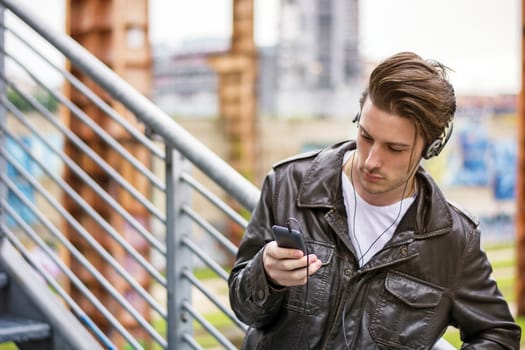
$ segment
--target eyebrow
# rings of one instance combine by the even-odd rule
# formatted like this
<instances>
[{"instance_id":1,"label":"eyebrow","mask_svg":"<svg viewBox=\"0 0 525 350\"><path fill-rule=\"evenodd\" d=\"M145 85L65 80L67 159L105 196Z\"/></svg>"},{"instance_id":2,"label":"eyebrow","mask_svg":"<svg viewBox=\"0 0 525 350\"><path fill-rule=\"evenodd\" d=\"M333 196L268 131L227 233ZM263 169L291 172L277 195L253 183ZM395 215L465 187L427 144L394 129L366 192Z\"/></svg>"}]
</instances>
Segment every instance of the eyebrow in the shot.
<instances>
[{"instance_id":1,"label":"eyebrow","mask_svg":"<svg viewBox=\"0 0 525 350\"><path fill-rule=\"evenodd\" d=\"M413 144L409 144L400 142L386 142L387 145L392 146L406 148L411 148ZM367 130L361 125L363 124L359 124L359 128L368 136L372 138L373 138Z\"/></svg>"}]
</instances>

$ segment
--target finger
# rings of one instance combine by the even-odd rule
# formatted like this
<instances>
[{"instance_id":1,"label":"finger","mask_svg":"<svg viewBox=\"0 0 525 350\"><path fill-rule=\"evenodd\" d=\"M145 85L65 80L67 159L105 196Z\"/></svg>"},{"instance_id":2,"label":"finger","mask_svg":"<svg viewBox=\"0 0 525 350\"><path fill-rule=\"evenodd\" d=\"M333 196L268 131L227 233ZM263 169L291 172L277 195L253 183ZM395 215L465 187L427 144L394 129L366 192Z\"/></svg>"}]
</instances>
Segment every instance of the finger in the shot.
<instances>
[{"instance_id":1,"label":"finger","mask_svg":"<svg viewBox=\"0 0 525 350\"><path fill-rule=\"evenodd\" d=\"M310 264L308 270L308 275L310 276L317 272L322 266L322 261L318 259L316 259L316 261Z\"/></svg>"},{"instance_id":2,"label":"finger","mask_svg":"<svg viewBox=\"0 0 525 350\"><path fill-rule=\"evenodd\" d=\"M276 259L296 259L300 258L304 256L304 253L300 250L295 249L283 248L278 246L276 241L272 241L267 244L268 255Z\"/></svg>"},{"instance_id":3,"label":"finger","mask_svg":"<svg viewBox=\"0 0 525 350\"><path fill-rule=\"evenodd\" d=\"M303 257L299 259L289 259L279 260L277 264L274 267L279 271L275 271L278 275L280 280L286 281L286 285L290 286L295 285L301 285L306 283L307 277L318 270L322 264L320 260L318 260L316 256L312 254L313 255Z\"/></svg>"},{"instance_id":4,"label":"finger","mask_svg":"<svg viewBox=\"0 0 525 350\"><path fill-rule=\"evenodd\" d=\"M288 287L302 285L306 284L307 280L307 275L309 276L315 273L319 270L322 265L322 263L315 255L310 258L314 261L309 264L307 270L306 264L302 264L301 267L293 269L282 269L283 265L280 265L278 269L276 265L272 266L272 273L274 280L278 282L279 285ZM292 265L288 265L287 267L294 266L293 264L298 262L299 261L305 261L306 257L297 260L293 260ZM276 260L284 264L284 261L288 263L292 260Z\"/></svg>"},{"instance_id":5,"label":"finger","mask_svg":"<svg viewBox=\"0 0 525 350\"><path fill-rule=\"evenodd\" d=\"M306 268L301 268L303 269L298 269L290 272L288 278L289 283L294 286L306 284L307 280L307 273Z\"/></svg>"},{"instance_id":6,"label":"finger","mask_svg":"<svg viewBox=\"0 0 525 350\"><path fill-rule=\"evenodd\" d=\"M292 271L300 269L306 268L307 264L307 260L306 257L301 257L303 258L283 259L279 260L277 264L276 264L281 270L288 271Z\"/></svg>"},{"instance_id":7,"label":"finger","mask_svg":"<svg viewBox=\"0 0 525 350\"><path fill-rule=\"evenodd\" d=\"M315 255L311 255L313 256L309 256L309 260L314 260L308 263L308 269L305 267L299 268L289 272L286 276L286 282L288 286L293 286L302 285L306 284L308 277L316 273L322 266L322 261L318 259Z\"/></svg>"},{"instance_id":8,"label":"finger","mask_svg":"<svg viewBox=\"0 0 525 350\"><path fill-rule=\"evenodd\" d=\"M293 271L295 270L304 269L308 266L316 269L316 272L319 267L316 267L317 263L321 263L315 254L311 254L308 256L304 256L300 258L284 259L277 260L273 262L274 267L280 270L285 271Z\"/></svg>"}]
</instances>

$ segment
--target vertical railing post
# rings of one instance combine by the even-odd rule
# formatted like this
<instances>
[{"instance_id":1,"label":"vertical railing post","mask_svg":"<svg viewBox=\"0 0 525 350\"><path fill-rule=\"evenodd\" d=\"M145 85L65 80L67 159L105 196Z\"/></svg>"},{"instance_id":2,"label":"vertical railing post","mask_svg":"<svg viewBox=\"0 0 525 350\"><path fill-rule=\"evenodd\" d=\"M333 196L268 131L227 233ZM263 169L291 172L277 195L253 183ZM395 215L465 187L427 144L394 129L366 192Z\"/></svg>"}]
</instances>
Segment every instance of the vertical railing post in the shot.
<instances>
[{"instance_id":1,"label":"vertical railing post","mask_svg":"<svg viewBox=\"0 0 525 350\"><path fill-rule=\"evenodd\" d=\"M0 4L0 76L5 76L5 57L3 53L5 50L5 7ZM0 130L3 130L7 128L7 112L6 107L0 106ZM4 183L0 182L0 200L7 199L7 187ZM6 96L7 92L6 83L2 80L0 80L0 96ZM0 158L0 173L7 173L7 164L4 158ZM6 140L4 132L0 132L0 147L6 147ZM6 224L6 215L4 211L0 209L0 223ZM0 237L4 235L0 230Z\"/></svg>"},{"instance_id":2,"label":"vertical railing post","mask_svg":"<svg viewBox=\"0 0 525 350\"><path fill-rule=\"evenodd\" d=\"M182 215L183 207L190 204L191 198L191 187L182 181L181 174L190 169L191 163L180 154L167 145L166 154L166 221L167 264L166 269L168 286L167 291L167 300L168 320L167 327L168 349L174 349L181 350L190 349L189 343L184 341L185 336L193 337L193 328L192 319L183 308L183 302L191 302L191 283L183 277L184 269L192 269L192 255L183 245L182 240L184 236L191 234L191 221L188 216Z\"/></svg>"}]
</instances>

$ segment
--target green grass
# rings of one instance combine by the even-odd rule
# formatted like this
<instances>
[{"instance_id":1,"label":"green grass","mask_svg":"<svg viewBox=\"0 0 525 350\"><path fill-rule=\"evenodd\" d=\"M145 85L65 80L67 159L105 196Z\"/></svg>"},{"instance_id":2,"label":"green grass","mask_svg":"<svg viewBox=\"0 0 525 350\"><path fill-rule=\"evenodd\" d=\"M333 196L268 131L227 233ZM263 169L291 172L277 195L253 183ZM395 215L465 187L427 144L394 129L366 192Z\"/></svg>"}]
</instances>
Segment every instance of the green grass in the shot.
<instances>
[{"instance_id":1,"label":"green grass","mask_svg":"<svg viewBox=\"0 0 525 350\"><path fill-rule=\"evenodd\" d=\"M444 335L443 338L456 348L460 348L460 347L462 343L460 339L459 332L459 330L455 328L451 327L449 327L449 328Z\"/></svg>"},{"instance_id":2,"label":"green grass","mask_svg":"<svg viewBox=\"0 0 525 350\"><path fill-rule=\"evenodd\" d=\"M500 260L496 261L493 263L492 264L493 269L511 268L514 267L515 263L514 259L508 259L504 260Z\"/></svg>"},{"instance_id":3,"label":"green grass","mask_svg":"<svg viewBox=\"0 0 525 350\"><path fill-rule=\"evenodd\" d=\"M212 269L208 268L198 268L193 270L194 276L200 280L204 280L216 278L218 277L217 273L215 273ZM223 266L222 267L228 274L231 270L231 267L227 267Z\"/></svg>"},{"instance_id":4,"label":"green grass","mask_svg":"<svg viewBox=\"0 0 525 350\"><path fill-rule=\"evenodd\" d=\"M483 249L488 252L493 251L501 250L514 249L515 246L513 242L505 241L501 241L503 242L494 242L488 243L483 245Z\"/></svg>"}]
</instances>

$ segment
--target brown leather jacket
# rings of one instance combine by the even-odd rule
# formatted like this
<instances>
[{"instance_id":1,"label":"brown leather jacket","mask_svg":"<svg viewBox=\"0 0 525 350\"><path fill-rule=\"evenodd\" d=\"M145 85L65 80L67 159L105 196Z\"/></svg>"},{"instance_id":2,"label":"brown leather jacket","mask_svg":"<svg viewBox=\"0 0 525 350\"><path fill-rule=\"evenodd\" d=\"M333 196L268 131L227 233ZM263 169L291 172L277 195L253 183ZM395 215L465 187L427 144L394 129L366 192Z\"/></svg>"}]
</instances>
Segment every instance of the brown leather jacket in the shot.
<instances>
[{"instance_id":1,"label":"brown leather jacket","mask_svg":"<svg viewBox=\"0 0 525 350\"><path fill-rule=\"evenodd\" d=\"M301 349L430 349L450 324L460 328L464 348L483 349L518 349L521 331L514 321L508 307L491 276L492 269L485 254L480 248L480 234L476 221L448 202L429 175L422 168L417 172L418 195L400 223L391 241L364 266L359 269L349 236L341 186L342 159L345 151L356 147L353 142L345 142L317 152L301 155L277 164L265 180L260 200L242 240L236 261L229 280L231 305L237 316L250 327L244 340L243 349ZM284 225L290 216L301 222L309 252L316 254L324 264L311 278L305 286L277 289L268 284L262 264L262 251L267 242L273 240L271 229L272 224Z\"/></svg>"}]
</instances>

